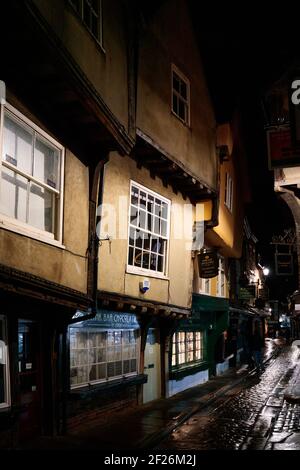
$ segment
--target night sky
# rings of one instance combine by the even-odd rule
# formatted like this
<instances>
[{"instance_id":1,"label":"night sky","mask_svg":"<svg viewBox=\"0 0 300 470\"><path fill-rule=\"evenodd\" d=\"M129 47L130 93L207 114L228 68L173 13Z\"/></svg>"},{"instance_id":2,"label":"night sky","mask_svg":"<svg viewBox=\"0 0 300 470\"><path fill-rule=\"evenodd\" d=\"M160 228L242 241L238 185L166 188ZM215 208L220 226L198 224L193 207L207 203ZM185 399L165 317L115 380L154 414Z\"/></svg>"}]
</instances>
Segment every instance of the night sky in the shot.
<instances>
[{"instance_id":1,"label":"night sky","mask_svg":"<svg viewBox=\"0 0 300 470\"><path fill-rule=\"evenodd\" d=\"M226 1L222 6L214 4L205 10L205 20L203 25L204 11L201 6L202 2L191 0L190 3L209 89L216 113L217 122L221 123L231 119L234 108L238 105L241 114L252 196L252 202L247 209L249 220L253 231L259 240L258 247L262 257L262 263L269 266L271 270L269 285L274 294L277 290L284 298L286 292L295 290L296 284L292 279L274 278L274 258L273 249L270 245L272 234L281 233L284 228L293 226L293 220L286 204L280 201L273 190L273 175L268 169L264 114L262 104L262 99L272 83L281 78L291 65L300 61L300 20L300 7L296 8L288 5L277 7L274 2L272 8L264 13L253 5L250 11L244 2L240 10Z\"/></svg>"}]
</instances>

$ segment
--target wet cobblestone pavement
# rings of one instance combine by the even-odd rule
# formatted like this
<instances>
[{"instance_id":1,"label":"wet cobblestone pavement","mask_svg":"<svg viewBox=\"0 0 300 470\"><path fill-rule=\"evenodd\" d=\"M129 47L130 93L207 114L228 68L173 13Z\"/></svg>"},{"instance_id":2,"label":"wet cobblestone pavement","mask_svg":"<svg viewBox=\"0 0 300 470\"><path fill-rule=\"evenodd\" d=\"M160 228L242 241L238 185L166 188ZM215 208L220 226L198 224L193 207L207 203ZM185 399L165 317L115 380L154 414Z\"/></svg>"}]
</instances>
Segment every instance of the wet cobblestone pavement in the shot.
<instances>
[{"instance_id":1,"label":"wet cobblestone pavement","mask_svg":"<svg viewBox=\"0 0 300 470\"><path fill-rule=\"evenodd\" d=\"M300 359L299 352L285 346L276 358L272 359L264 371L260 374L254 373L249 377L245 383L230 391L218 400L210 407L194 415L171 435L158 446L159 449L200 450L233 449L265 450L300 449L300 405L287 403L284 399L284 392L294 372L297 363Z\"/></svg>"}]
</instances>

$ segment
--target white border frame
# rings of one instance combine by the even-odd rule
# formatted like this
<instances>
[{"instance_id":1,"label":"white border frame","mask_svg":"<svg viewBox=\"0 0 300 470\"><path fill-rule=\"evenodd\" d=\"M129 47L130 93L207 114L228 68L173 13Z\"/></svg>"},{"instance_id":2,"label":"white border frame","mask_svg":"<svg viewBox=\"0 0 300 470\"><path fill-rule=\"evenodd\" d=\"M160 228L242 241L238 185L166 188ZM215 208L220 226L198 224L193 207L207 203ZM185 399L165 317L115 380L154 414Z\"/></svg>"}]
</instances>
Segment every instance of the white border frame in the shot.
<instances>
[{"instance_id":1,"label":"white border frame","mask_svg":"<svg viewBox=\"0 0 300 470\"><path fill-rule=\"evenodd\" d=\"M157 278L160 279L168 280L169 264L170 233L171 219L171 200L159 194L135 181L131 179L130 182L129 194L128 217L128 227L126 263L126 273L140 275L140 276ZM129 248L130 224L130 219L131 197L132 186L136 186L140 189L161 200L167 203L168 207L168 217L166 243L166 255L164 263L164 272L155 271L148 269L141 268L134 266L128 264Z\"/></svg>"},{"instance_id":2,"label":"white border frame","mask_svg":"<svg viewBox=\"0 0 300 470\"><path fill-rule=\"evenodd\" d=\"M60 151L60 173L59 177L60 187L60 191L51 189L55 194L59 193L59 200L58 209L59 213L57 223L58 225L56 234L40 230L30 225L9 217L0 213L0 227L25 236L59 247L64 248L63 243L63 219L64 197L64 176L65 150L63 146L45 131L24 115L10 104L6 103L5 105L1 104L0 113L0 173L2 166L3 129L4 119L4 110L6 109L19 121L23 122L48 141ZM10 169L14 170L13 165ZM5 165L5 167L10 167L9 165ZM57 214L54 214L56 219ZM1 177L0 179L0 186L1 184Z\"/></svg>"}]
</instances>

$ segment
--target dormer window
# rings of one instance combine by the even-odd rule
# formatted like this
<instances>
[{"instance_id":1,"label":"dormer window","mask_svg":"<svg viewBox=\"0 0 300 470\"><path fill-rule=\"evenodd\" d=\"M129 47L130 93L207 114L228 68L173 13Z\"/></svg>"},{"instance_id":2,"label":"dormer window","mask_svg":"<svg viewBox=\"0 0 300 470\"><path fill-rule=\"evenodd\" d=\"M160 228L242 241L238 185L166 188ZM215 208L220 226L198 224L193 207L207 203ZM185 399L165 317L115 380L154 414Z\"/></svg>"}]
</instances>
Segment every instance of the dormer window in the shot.
<instances>
[{"instance_id":1,"label":"dormer window","mask_svg":"<svg viewBox=\"0 0 300 470\"><path fill-rule=\"evenodd\" d=\"M98 43L103 47L103 36L102 13L102 0L69 0L69 2L72 7L78 15L85 26Z\"/></svg>"},{"instance_id":2,"label":"dormer window","mask_svg":"<svg viewBox=\"0 0 300 470\"><path fill-rule=\"evenodd\" d=\"M190 84L188 79L173 65L172 68L172 111L185 125L189 126L190 121L189 117L190 113Z\"/></svg>"}]
</instances>

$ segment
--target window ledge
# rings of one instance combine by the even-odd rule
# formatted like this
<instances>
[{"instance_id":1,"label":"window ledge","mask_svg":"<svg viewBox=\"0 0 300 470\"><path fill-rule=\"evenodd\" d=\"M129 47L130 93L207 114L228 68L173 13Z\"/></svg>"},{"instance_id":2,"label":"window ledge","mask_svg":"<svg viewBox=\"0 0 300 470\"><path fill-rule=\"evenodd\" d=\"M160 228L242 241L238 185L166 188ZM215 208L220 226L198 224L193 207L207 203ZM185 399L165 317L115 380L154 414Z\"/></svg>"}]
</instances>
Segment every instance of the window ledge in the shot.
<instances>
[{"instance_id":1,"label":"window ledge","mask_svg":"<svg viewBox=\"0 0 300 470\"><path fill-rule=\"evenodd\" d=\"M51 245L55 246L62 249L65 249L65 246L59 242L59 241L43 235L34 231L35 230L30 228L26 228L20 225L15 221L14 222L14 223L7 220L2 217L4 216L0 216L0 228L4 229L35 240Z\"/></svg>"},{"instance_id":2,"label":"window ledge","mask_svg":"<svg viewBox=\"0 0 300 470\"><path fill-rule=\"evenodd\" d=\"M191 365L186 365L176 369L172 370L171 370L169 375L171 380L174 379L180 379L185 377L186 376L190 375L195 374L198 372L205 370L209 368L209 366L208 362L204 360L198 363Z\"/></svg>"},{"instance_id":3,"label":"window ledge","mask_svg":"<svg viewBox=\"0 0 300 470\"><path fill-rule=\"evenodd\" d=\"M168 281L169 279L169 277L165 276L165 275L154 272L149 271L134 267L134 266L127 265L126 269L126 273L129 274L140 275L138 276L149 277L164 280Z\"/></svg>"},{"instance_id":4,"label":"window ledge","mask_svg":"<svg viewBox=\"0 0 300 470\"><path fill-rule=\"evenodd\" d=\"M142 384L147 382L148 376L145 374L139 374L139 375L123 378L115 380L108 382L93 384L76 388L71 389L69 393L69 397L75 400L79 400L86 397L90 397L94 395L98 395L100 393L105 393L114 389L124 388L130 386Z\"/></svg>"}]
</instances>

